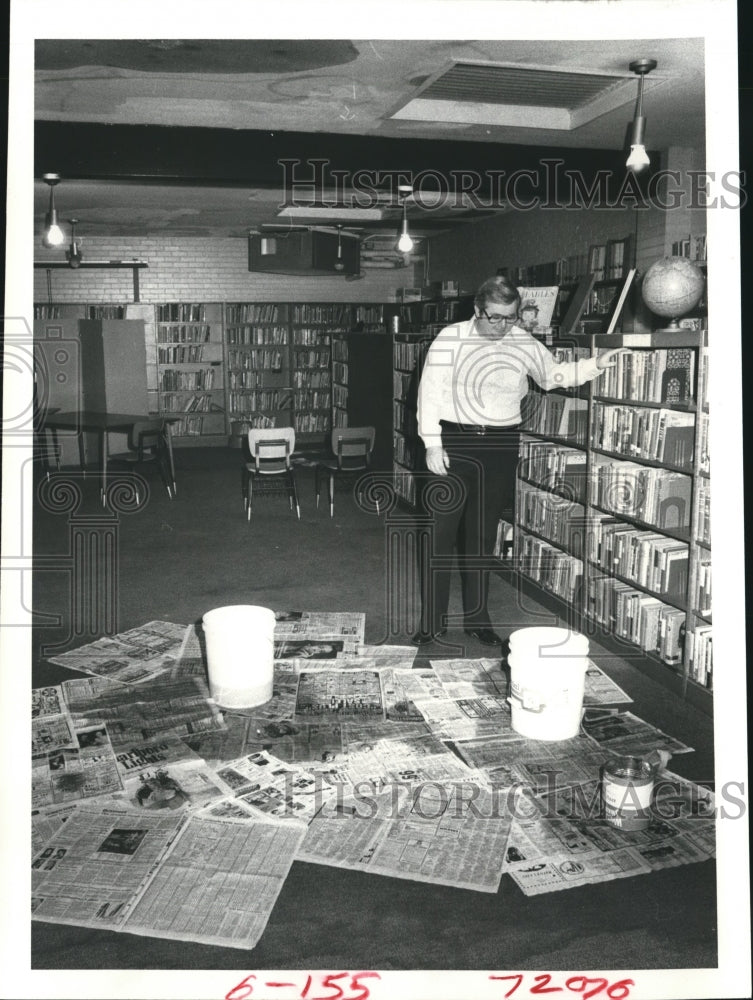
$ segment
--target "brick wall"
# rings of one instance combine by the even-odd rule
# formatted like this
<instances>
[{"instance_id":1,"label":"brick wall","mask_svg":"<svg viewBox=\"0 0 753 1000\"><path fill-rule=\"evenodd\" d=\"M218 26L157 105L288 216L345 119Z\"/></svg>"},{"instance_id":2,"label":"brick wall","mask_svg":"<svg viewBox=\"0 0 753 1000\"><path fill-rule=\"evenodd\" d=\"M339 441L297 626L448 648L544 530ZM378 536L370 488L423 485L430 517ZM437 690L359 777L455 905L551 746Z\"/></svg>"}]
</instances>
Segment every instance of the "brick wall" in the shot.
<instances>
[{"instance_id":1,"label":"brick wall","mask_svg":"<svg viewBox=\"0 0 753 1000\"><path fill-rule=\"evenodd\" d=\"M139 271L140 296L141 302L188 301L323 301L382 302L394 300L395 288L414 285L416 269L366 269L364 278L350 282L341 276L305 276L252 273L248 271L247 241L243 238L168 238L164 237L122 238L88 237L81 223L84 260L145 260L149 266ZM133 296L132 270L71 269L35 270L34 301L48 301L47 276L49 272L52 302L130 302ZM35 261L60 260L63 252L46 250L36 243Z\"/></svg>"}]
</instances>

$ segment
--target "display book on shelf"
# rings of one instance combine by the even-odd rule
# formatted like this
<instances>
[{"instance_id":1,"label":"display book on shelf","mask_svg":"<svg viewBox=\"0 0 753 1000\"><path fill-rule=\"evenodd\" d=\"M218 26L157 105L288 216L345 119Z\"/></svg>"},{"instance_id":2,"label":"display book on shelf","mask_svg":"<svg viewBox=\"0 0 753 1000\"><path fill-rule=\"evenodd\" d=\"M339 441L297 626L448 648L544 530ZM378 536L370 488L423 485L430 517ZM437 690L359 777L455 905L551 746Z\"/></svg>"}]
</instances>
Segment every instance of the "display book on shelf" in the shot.
<instances>
[{"instance_id":1,"label":"display book on shelf","mask_svg":"<svg viewBox=\"0 0 753 1000\"><path fill-rule=\"evenodd\" d=\"M559 360L575 360L612 347L630 347L604 375L580 390L531 394L538 405L529 405L524 419L516 496L515 564L519 580L565 603L568 617L593 635L617 637L625 654L637 652L646 663L674 671L680 690L708 708L712 686L711 561L707 385L708 357L704 331L683 330L650 334L580 335L552 348Z\"/></svg>"},{"instance_id":2,"label":"display book on shelf","mask_svg":"<svg viewBox=\"0 0 753 1000\"><path fill-rule=\"evenodd\" d=\"M417 503L417 471L423 467L422 443L418 435L416 410L418 383L426 352L437 333L449 324L469 318L472 313L472 296L460 296L405 303L398 307L397 315L400 332L393 332L393 486L400 501L414 508Z\"/></svg>"},{"instance_id":3,"label":"display book on shelf","mask_svg":"<svg viewBox=\"0 0 753 1000\"><path fill-rule=\"evenodd\" d=\"M156 305L157 404L159 413L175 419L172 428L173 439L180 443L181 439L191 442L200 437L203 442L222 441L225 435L225 412L223 350L223 320L221 303L164 302Z\"/></svg>"}]
</instances>

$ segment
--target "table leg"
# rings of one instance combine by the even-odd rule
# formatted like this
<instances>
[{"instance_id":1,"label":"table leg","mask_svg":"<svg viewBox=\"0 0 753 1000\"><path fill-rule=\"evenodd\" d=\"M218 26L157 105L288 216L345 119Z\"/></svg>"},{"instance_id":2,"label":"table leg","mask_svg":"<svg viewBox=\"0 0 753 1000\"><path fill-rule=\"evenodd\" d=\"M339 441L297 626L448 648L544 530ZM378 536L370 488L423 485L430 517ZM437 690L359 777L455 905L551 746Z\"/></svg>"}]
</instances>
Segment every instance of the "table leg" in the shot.
<instances>
[{"instance_id":1,"label":"table leg","mask_svg":"<svg viewBox=\"0 0 753 1000\"><path fill-rule=\"evenodd\" d=\"M107 477L107 455L109 443L109 435L107 429L102 428L100 432L101 479L101 495L103 507L106 503Z\"/></svg>"},{"instance_id":2,"label":"table leg","mask_svg":"<svg viewBox=\"0 0 753 1000\"><path fill-rule=\"evenodd\" d=\"M168 453L171 479L172 489L172 498L176 497L177 491L175 477L174 461L171 429L171 425L168 421L165 425L165 431Z\"/></svg>"}]
</instances>

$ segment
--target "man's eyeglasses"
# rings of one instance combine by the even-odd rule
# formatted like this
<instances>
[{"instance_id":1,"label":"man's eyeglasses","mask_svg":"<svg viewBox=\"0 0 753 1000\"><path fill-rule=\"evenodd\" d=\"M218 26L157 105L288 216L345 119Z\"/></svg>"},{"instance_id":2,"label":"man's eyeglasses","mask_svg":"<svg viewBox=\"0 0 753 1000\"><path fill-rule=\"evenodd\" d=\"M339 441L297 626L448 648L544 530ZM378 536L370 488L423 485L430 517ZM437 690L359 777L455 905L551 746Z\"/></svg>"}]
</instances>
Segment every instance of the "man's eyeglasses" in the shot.
<instances>
[{"instance_id":1,"label":"man's eyeglasses","mask_svg":"<svg viewBox=\"0 0 753 1000\"><path fill-rule=\"evenodd\" d=\"M480 309L481 313L490 324L495 325L503 325L507 326L513 324L517 318L517 314L510 316L509 315L495 314L490 315L485 309Z\"/></svg>"}]
</instances>

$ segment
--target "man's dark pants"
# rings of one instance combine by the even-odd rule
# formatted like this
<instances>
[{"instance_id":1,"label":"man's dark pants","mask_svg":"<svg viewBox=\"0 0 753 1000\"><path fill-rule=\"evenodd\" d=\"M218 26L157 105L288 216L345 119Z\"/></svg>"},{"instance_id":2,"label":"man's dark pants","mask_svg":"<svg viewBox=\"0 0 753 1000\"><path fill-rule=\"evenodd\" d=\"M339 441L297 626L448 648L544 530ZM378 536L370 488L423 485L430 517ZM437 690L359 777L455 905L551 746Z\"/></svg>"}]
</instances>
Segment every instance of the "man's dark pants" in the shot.
<instances>
[{"instance_id":1,"label":"man's dark pants","mask_svg":"<svg viewBox=\"0 0 753 1000\"><path fill-rule=\"evenodd\" d=\"M442 422L442 443L449 456L450 465L447 478L427 473L422 492L422 511L433 519L432 544L420 564L422 608L420 631L433 635L445 626L449 598L452 554L456 546L460 573L465 627L490 627L492 623L487 606L490 570L496 565L493 554L499 518L513 521L516 470L518 461L519 427L487 429L482 433Z\"/></svg>"}]
</instances>

